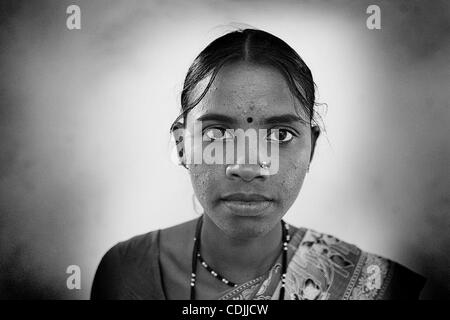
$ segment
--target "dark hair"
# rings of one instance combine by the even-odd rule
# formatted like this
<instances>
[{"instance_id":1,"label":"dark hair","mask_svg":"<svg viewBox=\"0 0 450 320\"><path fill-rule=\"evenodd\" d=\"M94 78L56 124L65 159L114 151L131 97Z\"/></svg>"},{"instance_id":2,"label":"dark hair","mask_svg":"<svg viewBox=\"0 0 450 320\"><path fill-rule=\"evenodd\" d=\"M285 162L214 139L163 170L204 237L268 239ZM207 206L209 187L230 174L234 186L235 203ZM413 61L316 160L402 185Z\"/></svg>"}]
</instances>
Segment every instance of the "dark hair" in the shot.
<instances>
[{"instance_id":1,"label":"dark hair","mask_svg":"<svg viewBox=\"0 0 450 320\"><path fill-rule=\"evenodd\" d=\"M274 67L281 72L287 81L289 87L294 96L300 101L309 117L309 121L314 121L315 91L315 86L310 69L296 52L285 42L279 38L267 32L254 29L244 29L231 32L220 37L212 42L197 56L187 72L181 96L181 113L174 122L171 127L171 131L174 130L178 121L183 118L185 124L188 112L198 104L205 96L219 71L224 65L239 61L245 61L261 65L269 65ZM199 97L192 99L191 95L198 83L210 75L212 75L205 89Z\"/></svg>"}]
</instances>

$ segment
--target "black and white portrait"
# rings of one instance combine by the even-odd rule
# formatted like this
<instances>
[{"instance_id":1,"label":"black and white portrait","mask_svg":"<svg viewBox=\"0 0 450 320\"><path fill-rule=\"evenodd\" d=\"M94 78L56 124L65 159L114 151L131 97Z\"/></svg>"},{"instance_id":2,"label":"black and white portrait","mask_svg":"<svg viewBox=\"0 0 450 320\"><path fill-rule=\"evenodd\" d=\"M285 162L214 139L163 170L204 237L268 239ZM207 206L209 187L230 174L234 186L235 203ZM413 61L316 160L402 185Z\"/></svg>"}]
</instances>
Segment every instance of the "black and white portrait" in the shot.
<instances>
[{"instance_id":1,"label":"black and white portrait","mask_svg":"<svg viewBox=\"0 0 450 320\"><path fill-rule=\"evenodd\" d=\"M450 4L445 1L204 1L128 1L8 1L0 3L0 178L0 299L129 300L343 300L444 299L450 298L450 131L449 82L450 28Z\"/></svg>"}]
</instances>

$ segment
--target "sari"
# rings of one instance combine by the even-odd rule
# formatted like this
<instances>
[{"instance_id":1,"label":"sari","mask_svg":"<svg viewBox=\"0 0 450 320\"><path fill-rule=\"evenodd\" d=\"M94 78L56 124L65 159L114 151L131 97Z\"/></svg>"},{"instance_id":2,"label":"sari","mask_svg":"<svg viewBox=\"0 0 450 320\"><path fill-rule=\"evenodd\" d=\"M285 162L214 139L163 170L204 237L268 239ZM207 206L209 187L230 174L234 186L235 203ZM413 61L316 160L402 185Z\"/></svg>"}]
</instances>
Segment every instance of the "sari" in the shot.
<instances>
[{"instance_id":1,"label":"sari","mask_svg":"<svg viewBox=\"0 0 450 320\"><path fill-rule=\"evenodd\" d=\"M288 244L286 281L284 300L324 300L328 299L339 300L404 299L417 299L426 281L422 276L391 260L363 251L357 247L331 236L310 229L290 227L290 240ZM160 230L156 230L116 244L104 255L97 269L91 292L91 299L126 299L153 300L168 299L164 287L160 259ZM281 253L276 262L265 274L218 294L217 300L278 300L281 284Z\"/></svg>"},{"instance_id":2,"label":"sari","mask_svg":"<svg viewBox=\"0 0 450 320\"><path fill-rule=\"evenodd\" d=\"M310 229L290 227L295 230L288 245L288 264L284 300L359 300L400 299L417 299L425 282L423 277L401 265L383 257L362 251L358 247L340 240L332 236L320 233ZM264 275L226 291L219 299L224 300L261 300L278 299L281 285L281 255L274 266Z\"/></svg>"}]
</instances>

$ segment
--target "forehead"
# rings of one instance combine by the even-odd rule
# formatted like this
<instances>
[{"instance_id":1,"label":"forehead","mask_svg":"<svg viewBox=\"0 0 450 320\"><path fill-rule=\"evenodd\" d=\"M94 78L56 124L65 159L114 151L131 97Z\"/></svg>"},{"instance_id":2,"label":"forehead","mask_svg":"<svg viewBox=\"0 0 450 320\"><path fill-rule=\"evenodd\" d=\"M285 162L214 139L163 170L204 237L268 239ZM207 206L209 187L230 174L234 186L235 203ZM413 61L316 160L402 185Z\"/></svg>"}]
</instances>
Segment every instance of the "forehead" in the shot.
<instances>
[{"instance_id":1,"label":"forehead","mask_svg":"<svg viewBox=\"0 0 450 320\"><path fill-rule=\"evenodd\" d=\"M225 66L219 71L210 88L200 103L189 113L188 118L195 119L207 113L219 113L238 118L251 115L256 118L261 117L267 117L285 113L297 114L296 108L298 109L299 101L294 98L284 77L277 69L269 66L261 66L244 62L240 62ZM209 77L200 82L193 93L195 97L199 96L206 87Z\"/></svg>"}]
</instances>

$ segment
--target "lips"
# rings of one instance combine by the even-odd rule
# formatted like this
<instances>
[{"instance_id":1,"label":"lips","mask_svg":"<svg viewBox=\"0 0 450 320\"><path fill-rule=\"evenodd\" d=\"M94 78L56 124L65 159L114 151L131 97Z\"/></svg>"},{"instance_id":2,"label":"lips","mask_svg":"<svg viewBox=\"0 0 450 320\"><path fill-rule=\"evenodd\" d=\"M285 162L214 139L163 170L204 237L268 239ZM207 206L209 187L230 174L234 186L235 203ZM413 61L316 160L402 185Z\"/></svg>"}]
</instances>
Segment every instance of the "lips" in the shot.
<instances>
[{"instance_id":1,"label":"lips","mask_svg":"<svg viewBox=\"0 0 450 320\"><path fill-rule=\"evenodd\" d=\"M251 217L249 216L257 216L261 214L268 208L272 205L273 201L268 197L264 195L258 194L234 193L225 196L221 198L223 205L235 215Z\"/></svg>"},{"instance_id":2,"label":"lips","mask_svg":"<svg viewBox=\"0 0 450 320\"><path fill-rule=\"evenodd\" d=\"M272 201L269 197L259 194L252 193L248 194L244 193L233 193L222 197L222 200L229 201L250 202Z\"/></svg>"}]
</instances>

